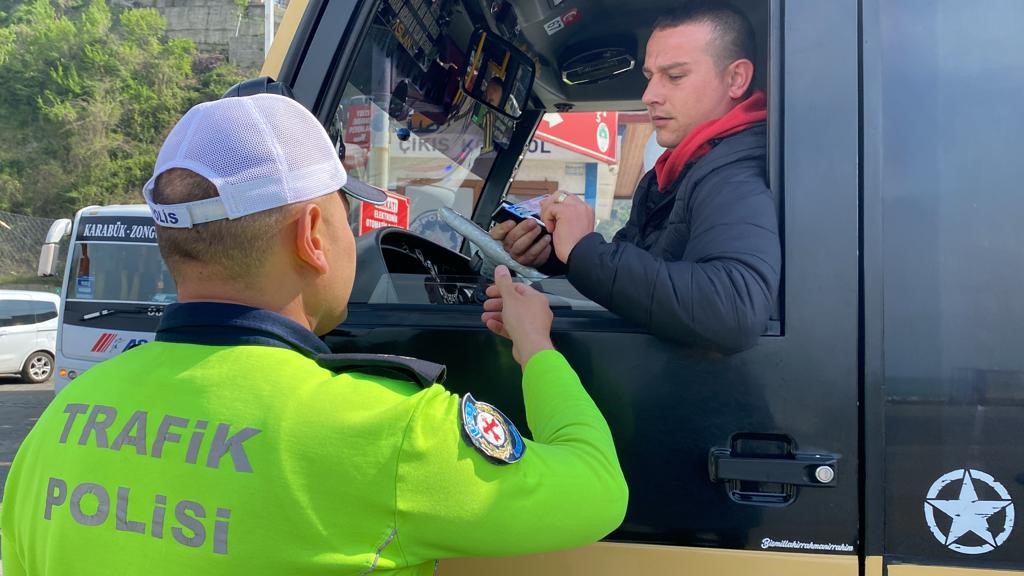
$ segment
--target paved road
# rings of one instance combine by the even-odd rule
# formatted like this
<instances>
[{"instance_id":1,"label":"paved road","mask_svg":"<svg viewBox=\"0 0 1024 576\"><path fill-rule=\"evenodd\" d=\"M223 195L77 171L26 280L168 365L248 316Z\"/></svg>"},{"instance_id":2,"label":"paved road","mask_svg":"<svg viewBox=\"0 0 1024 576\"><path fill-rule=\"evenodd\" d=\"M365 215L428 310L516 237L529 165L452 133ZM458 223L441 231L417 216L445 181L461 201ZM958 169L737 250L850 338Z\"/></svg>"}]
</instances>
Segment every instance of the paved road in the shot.
<instances>
[{"instance_id":1,"label":"paved road","mask_svg":"<svg viewBox=\"0 0 1024 576\"><path fill-rule=\"evenodd\" d=\"M25 436L53 397L53 381L41 384L23 384L16 378L0 377L0 494L1 494L11 462Z\"/></svg>"},{"instance_id":2,"label":"paved road","mask_svg":"<svg viewBox=\"0 0 1024 576\"><path fill-rule=\"evenodd\" d=\"M53 397L53 387L52 380L46 383L30 385L21 383L17 378L0 377L0 502L2 502L3 489L11 463L22 441L37 419ZM2 568L0 568L0 576L2 576Z\"/></svg>"}]
</instances>

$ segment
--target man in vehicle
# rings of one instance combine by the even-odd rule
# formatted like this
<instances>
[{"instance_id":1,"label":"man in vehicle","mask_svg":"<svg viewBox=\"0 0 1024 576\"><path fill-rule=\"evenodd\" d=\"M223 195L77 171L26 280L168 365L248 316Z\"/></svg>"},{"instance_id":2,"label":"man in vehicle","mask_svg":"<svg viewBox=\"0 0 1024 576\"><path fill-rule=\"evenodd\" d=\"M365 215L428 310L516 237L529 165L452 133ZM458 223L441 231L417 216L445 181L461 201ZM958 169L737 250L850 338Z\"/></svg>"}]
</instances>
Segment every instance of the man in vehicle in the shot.
<instances>
[{"instance_id":1,"label":"man in vehicle","mask_svg":"<svg viewBox=\"0 0 1024 576\"><path fill-rule=\"evenodd\" d=\"M503 80L497 76L492 76L487 83L485 90L485 100L492 106L496 107L500 104L504 89Z\"/></svg>"},{"instance_id":2,"label":"man in vehicle","mask_svg":"<svg viewBox=\"0 0 1024 576\"><path fill-rule=\"evenodd\" d=\"M687 5L657 21L647 46L644 73L649 82L643 96L660 145L668 149L637 185L628 222L608 243L594 229L594 211L575 195L560 192L545 200L541 214L551 234L542 234L540 226L530 220L500 223L490 230L516 260L548 274L564 274L579 292L613 312L645 327L657 336L685 344L728 353L752 347L766 326L777 293L782 266L775 204L766 182L766 114L764 93L750 94L754 48L752 27L745 16L730 6L716 3Z\"/></svg>"},{"instance_id":3,"label":"man in vehicle","mask_svg":"<svg viewBox=\"0 0 1024 576\"><path fill-rule=\"evenodd\" d=\"M2 520L5 576L109 573L184 574L434 573L436 559L461 556L522 554L592 543L616 527L624 515L627 492L606 422L548 336L552 317L544 295L512 281L506 269L497 270L497 283L482 319L493 332L511 339L513 356L522 365L524 401L535 441L525 440L501 411L468 395L459 398L435 383L444 367L404 357L332 355L319 337L344 320L355 271L355 246L341 189L364 201L383 202L383 193L347 178L327 135L314 116L289 97L262 94L199 104L182 118L166 140L144 193L157 222L160 249L177 283L180 304L167 307L155 340L98 365L72 382L46 410L21 447L7 481Z\"/></svg>"}]
</instances>

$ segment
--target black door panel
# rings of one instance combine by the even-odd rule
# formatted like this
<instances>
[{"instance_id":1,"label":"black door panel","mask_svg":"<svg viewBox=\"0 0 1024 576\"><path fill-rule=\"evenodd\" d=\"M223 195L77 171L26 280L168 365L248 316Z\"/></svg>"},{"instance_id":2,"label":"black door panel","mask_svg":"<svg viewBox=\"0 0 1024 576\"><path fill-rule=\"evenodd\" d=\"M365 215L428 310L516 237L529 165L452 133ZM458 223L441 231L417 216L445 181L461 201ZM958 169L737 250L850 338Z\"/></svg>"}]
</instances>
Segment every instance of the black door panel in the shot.
<instances>
[{"instance_id":1,"label":"black door panel","mask_svg":"<svg viewBox=\"0 0 1024 576\"><path fill-rule=\"evenodd\" d=\"M776 551L857 553L860 541L859 382L859 71L858 0L790 0L773 4L773 37L769 42L769 180L780 201L785 266L780 336L762 338L757 348L728 358L666 344L609 313L556 309L553 342L570 361L609 421L632 492L627 518L611 540ZM520 370L511 357L510 344L485 331L476 306L360 304L351 306L349 319L326 339L335 351L404 354L447 364L449 389L494 403L527 430L521 397ZM834 456L836 476L829 487L772 485L772 478L739 487L739 491L794 491L789 505L748 504L731 499L726 483L712 481L708 459L713 449L731 448L744 458L753 438L786 438L787 451ZM325 85L344 84L326 58L316 68L301 71L296 87L303 102L321 102ZM341 39L343 46L331 54L353 54L359 38ZM325 102L319 112L333 111L336 103ZM334 31L346 29L346 22L333 22ZM314 36L330 33L322 23Z\"/></svg>"},{"instance_id":2,"label":"black door panel","mask_svg":"<svg viewBox=\"0 0 1024 576\"><path fill-rule=\"evenodd\" d=\"M566 356L605 415L614 434L620 458L632 491L627 519L611 540L736 548L759 548L763 539L852 544L856 539L857 487L855 454L841 454L835 488L798 488L794 502L783 509L739 504L730 499L724 484L711 481L707 467L710 449L729 445L735 433L767 432L792 436L800 450L842 451L842 447L855 445L854 428L850 424L823 431L818 426L835 418L814 418L813 413L832 414L851 411L844 404L856 393L832 394L823 389L816 398L798 401L791 380L778 378L778 374L800 369L785 361L786 340L767 338L754 351L730 357L684 350L639 332L609 332L609 318L594 319L595 330L589 330L587 318L556 319L553 339L557 348ZM510 343L487 332L479 323L479 310L468 307L436 307L403 313L396 307L384 312L362 305L353 309L342 329L327 336L328 343L334 351L402 354L448 364L448 388L456 393L472 392L476 398L495 404L528 432L522 401L519 368L512 359ZM771 366L774 374L758 367Z\"/></svg>"}]
</instances>

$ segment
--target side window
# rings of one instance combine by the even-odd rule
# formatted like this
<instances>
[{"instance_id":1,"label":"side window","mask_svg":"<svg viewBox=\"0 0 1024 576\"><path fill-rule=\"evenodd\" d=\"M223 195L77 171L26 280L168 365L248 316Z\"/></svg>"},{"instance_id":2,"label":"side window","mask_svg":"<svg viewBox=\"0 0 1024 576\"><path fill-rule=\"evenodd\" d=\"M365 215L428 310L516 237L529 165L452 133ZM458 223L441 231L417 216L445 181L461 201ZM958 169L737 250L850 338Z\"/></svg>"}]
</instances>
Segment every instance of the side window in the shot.
<instances>
[{"instance_id":1,"label":"side window","mask_svg":"<svg viewBox=\"0 0 1024 576\"><path fill-rule=\"evenodd\" d=\"M586 101L616 100L618 110L547 113L541 120L506 195L505 201L521 202L560 190L576 195L594 210L594 230L609 242L627 225L635 208L644 212L634 217L644 230L633 229L628 241L650 251L667 261L682 260L693 232L688 216L691 206L658 201L663 196L657 192L644 196L648 201L633 208L638 189L657 189L653 168L666 149L658 144L658 135L642 99L648 80L636 73L636 82L624 83L614 79L587 86L561 87L580 96L579 108L587 106ZM777 252L760 254L748 248L782 240L780 169L781 138L773 111L779 109L773 82L780 82L779 62L768 60L772 21L781 22L779 15L771 16L768 2L745 5L754 33L753 75L747 99L714 124L699 122L696 130L688 132L705 138L703 145L684 139L677 149L693 151L689 161L680 160L683 172L672 172L673 181L695 165L695 159L739 133L749 130L747 140L729 142L730 151L718 155L720 163L743 162L741 179L747 178L756 162L765 162L764 181L772 193L770 200L762 194L740 207L721 206L713 213L724 223L738 223L727 232L702 237L711 245L703 253L724 253L734 249L750 255L749 275L772 288L781 281ZM573 308L583 308L586 300L562 275L545 280L546 289L573 296ZM779 285L764 335L782 334L782 289ZM700 90L699 86L682 84L669 86L663 78L661 86L654 84L655 102L670 100L665 95ZM764 138L763 158L749 152L756 138ZM659 231L672 227L672 241L658 244ZM687 110L686 100L662 105L667 109ZM642 69L645 46L641 44L635 68ZM738 247L732 239L743 233L747 244ZM746 203L750 198L739 188L736 197ZM746 220L738 214L752 214L756 221ZM558 270L549 260L546 270ZM760 122L768 124L766 138ZM770 213L774 201L774 223Z\"/></svg>"},{"instance_id":2,"label":"side window","mask_svg":"<svg viewBox=\"0 0 1024 576\"><path fill-rule=\"evenodd\" d=\"M45 301L35 301L30 303L35 319L35 323L41 323L57 317L58 315L55 303Z\"/></svg>"},{"instance_id":3,"label":"side window","mask_svg":"<svg viewBox=\"0 0 1024 576\"><path fill-rule=\"evenodd\" d=\"M560 190L577 195L594 209L595 221L594 230L610 242L629 220L635 195L644 178L653 170L656 162L666 149L658 144L647 112L602 111L598 112L547 113L537 129L505 199L511 202L521 202ZM562 276L545 280L545 289L571 296L574 308L601 308L595 304L589 303ZM765 333L769 335L779 334L781 317L777 303L771 322ZM780 206L776 187L775 207Z\"/></svg>"},{"instance_id":4,"label":"side window","mask_svg":"<svg viewBox=\"0 0 1024 576\"><path fill-rule=\"evenodd\" d=\"M0 327L21 326L35 324L35 317L33 308L34 302L19 300L9 300L5 301L0 301Z\"/></svg>"},{"instance_id":5,"label":"side window","mask_svg":"<svg viewBox=\"0 0 1024 576\"><path fill-rule=\"evenodd\" d=\"M599 111L601 112L547 113L535 133L506 198L510 202L521 202L530 198L562 190L578 195L595 209L595 230L609 241L628 220L634 192L643 175L652 168L656 159L665 149L657 145L647 112Z\"/></svg>"},{"instance_id":6,"label":"side window","mask_svg":"<svg viewBox=\"0 0 1024 576\"><path fill-rule=\"evenodd\" d=\"M0 300L0 327L14 326L13 314L14 316L14 301L8 300Z\"/></svg>"}]
</instances>

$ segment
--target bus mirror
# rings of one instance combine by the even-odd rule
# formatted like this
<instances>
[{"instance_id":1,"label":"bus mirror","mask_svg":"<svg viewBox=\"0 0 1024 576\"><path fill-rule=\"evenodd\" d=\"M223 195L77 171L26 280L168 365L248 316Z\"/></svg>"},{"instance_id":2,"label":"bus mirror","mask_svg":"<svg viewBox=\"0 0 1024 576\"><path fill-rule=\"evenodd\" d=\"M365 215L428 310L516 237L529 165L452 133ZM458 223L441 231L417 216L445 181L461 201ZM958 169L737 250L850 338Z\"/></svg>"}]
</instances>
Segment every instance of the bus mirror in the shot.
<instances>
[{"instance_id":1,"label":"bus mirror","mask_svg":"<svg viewBox=\"0 0 1024 576\"><path fill-rule=\"evenodd\" d=\"M477 28L472 35L466 52L469 56L460 86L467 95L493 110L510 118L517 119L522 115L526 102L531 92L535 74L535 66L532 59L510 42L482 28Z\"/></svg>"},{"instance_id":2,"label":"bus mirror","mask_svg":"<svg viewBox=\"0 0 1024 576\"><path fill-rule=\"evenodd\" d=\"M55 276L56 272L57 256L58 244L44 244L41 250L38 267L38 276L43 277Z\"/></svg>"},{"instance_id":3,"label":"bus mirror","mask_svg":"<svg viewBox=\"0 0 1024 576\"><path fill-rule=\"evenodd\" d=\"M68 219L58 219L52 223L50 228L47 233L44 243L41 249L37 272L38 276L43 277L55 276L57 273L56 267L58 262L58 252L60 243L70 232L72 225L72 221Z\"/></svg>"}]
</instances>

